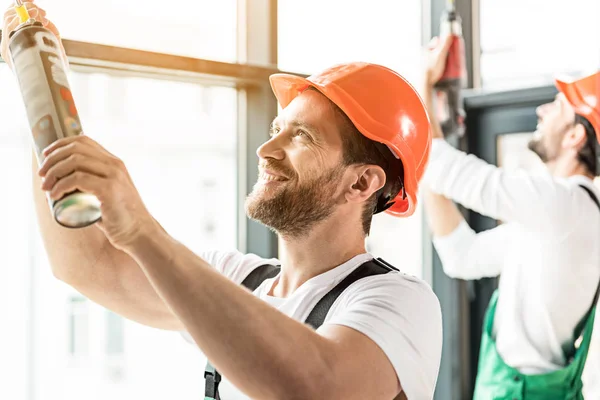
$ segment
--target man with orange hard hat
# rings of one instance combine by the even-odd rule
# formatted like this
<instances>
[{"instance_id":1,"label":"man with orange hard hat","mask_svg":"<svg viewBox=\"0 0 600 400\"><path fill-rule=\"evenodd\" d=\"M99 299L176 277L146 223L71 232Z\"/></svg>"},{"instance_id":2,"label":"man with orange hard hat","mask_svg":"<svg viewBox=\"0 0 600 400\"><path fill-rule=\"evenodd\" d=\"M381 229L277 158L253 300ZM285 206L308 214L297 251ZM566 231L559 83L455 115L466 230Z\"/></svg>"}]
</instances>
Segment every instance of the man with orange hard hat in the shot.
<instances>
[{"instance_id":1,"label":"man with orange hard hat","mask_svg":"<svg viewBox=\"0 0 600 400\"><path fill-rule=\"evenodd\" d=\"M42 235L54 274L94 301L126 317L152 327L183 331L210 360L205 373L205 399L403 399L417 400L433 398L441 356L442 339L441 312L437 297L425 282L406 275L364 250L373 214L384 212L403 218L415 212L419 183L428 161L431 139L427 112L418 94L400 75L384 67L366 63L340 64L308 78L275 73L269 80L283 111L272 123L271 138L258 149L259 178L246 202L247 215L278 232L281 242L283 259L265 259L236 251L194 253L170 236L146 209L122 162L89 137L59 139L45 150L46 158L36 175L35 200ZM72 232L56 224L48 211L45 192L55 199L75 189L94 194L102 203L102 222L94 226ZM27 2L30 14L58 33L36 5ZM4 39L17 22L10 8L4 17Z\"/></svg>"},{"instance_id":2,"label":"man with orange hard hat","mask_svg":"<svg viewBox=\"0 0 600 400\"><path fill-rule=\"evenodd\" d=\"M433 136L431 160L424 178L426 211L436 247L445 271L451 277L470 280L501 275L499 287L491 299L484 321L474 399L504 399L547 400L582 399L584 390L587 398L598 399L599 354L588 355L592 338L600 280L600 191L593 183L594 177L600 174L600 71L576 80L555 80L559 92L553 102L537 107L538 127L529 147L547 166L545 173L535 174L520 170L514 172L499 168L458 150L446 143L435 115L431 114ZM433 111L433 86L441 76L450 42L449 38L429 52L430 57L423 89L423 96L428 108ZM471 229L452 200L483 215L503 221L498 227L477 234ZM582 374L586 386L582 391Z\"/></svg>"}]
</instances>

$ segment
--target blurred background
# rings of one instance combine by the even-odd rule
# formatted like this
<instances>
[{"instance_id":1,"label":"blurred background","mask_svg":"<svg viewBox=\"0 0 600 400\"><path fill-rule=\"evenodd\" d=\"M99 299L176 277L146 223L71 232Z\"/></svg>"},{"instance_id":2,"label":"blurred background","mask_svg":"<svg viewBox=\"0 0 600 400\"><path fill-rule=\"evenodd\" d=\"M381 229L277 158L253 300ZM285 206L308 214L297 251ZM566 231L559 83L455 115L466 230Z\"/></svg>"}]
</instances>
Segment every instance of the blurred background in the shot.
<instances>
[{"instance_id":1,"label":"blurred background","mask_svg":"<svg viewBox=\"0 0 600 400\"><path fill-rule=\"evenodd\" d=\"M234 248L268 257L277 255L277 241L272 232L244 218L243 201L257 177L256 147L268 138L268 126L278 111L267 80L271 73L283 71L308 75L337 62L360 60L382 64L396 70L417 86L421 75L421 49L439 30L439 22L446 0L302 0L179 0L172 4L153 0L99 1L36 0L60 29L71 64L70 80L86 133L124 160L149 209L171 234L195 251ZM0 167L3 191L0 198L0 400L198 399L202 393L204 362L199 353L176 333L160 331L130 322L96 305L52 276L38 233L31 194L31 141L23 106L11 71L0 61ZM458 0L457 7L462 19L467 52L468 86L464 104L468 114L467 137L460 145L487 161L510 168L539 168L538 161L524 146L536 126L535 106L552 99L556 92L551 81L557 72L576 76L600 68L600 2L596 0ZM473 388L482 316L497 279L467 282L446 278L433 249L421 207L414 216L401 221L385 215L376 215L368 249L410 274L426 279L441 300L444 316L444 350L435 399L468 399ZM498 222L467 212L471 226L478 231L493 227ZM600 357L597 347L588 357Z\"/></svg>"}]
</instances>

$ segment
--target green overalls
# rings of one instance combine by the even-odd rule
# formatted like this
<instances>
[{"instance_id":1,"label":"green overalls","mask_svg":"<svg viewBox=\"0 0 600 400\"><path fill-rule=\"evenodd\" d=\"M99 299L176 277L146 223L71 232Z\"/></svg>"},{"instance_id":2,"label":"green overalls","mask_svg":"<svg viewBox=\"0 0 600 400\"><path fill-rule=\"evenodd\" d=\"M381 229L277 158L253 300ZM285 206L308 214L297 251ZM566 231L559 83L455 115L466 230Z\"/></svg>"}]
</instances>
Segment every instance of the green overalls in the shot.
<instances>
[{"instance_id":1,"label":"green overalls","mask_svg":"<svg viewBox=\"0 0 600 400\"><path fill-rule=\"evenodd\" d=\"M582 340L578 347L572 346L568 349L564 349L567 363L564 368L549 373L536 375L524 375L517 370L507 365L498 353L492 334L493 325L498 297L498 290L493 294L486 312L481 343L477 377L475 387L474 400L583 400L581 376L585 365L592 335L596 308L600 290L599 283L590 309L575 331L575 337ZM586 186L578 185L586 191L595 204L600 210L600 202L594 193Z\"/></svg>"},{"instance_id":2,"label":"green overalls","mask_svg":"<svg viewBox=\"0 0 600 400\"><path fill-rule=\"evenodd\" d=\"M571 352L570 363L560 370L538 375L525 375L505 363L497 352L495 342L492 336L492 330L498 295L497 290L492 297L485 318L480 350L479 363L474 395L474 400L583 400L581 378L590 345L595 316L595 300L581 332L582 340L579 347Z\"/></svg>"}]
</instances>

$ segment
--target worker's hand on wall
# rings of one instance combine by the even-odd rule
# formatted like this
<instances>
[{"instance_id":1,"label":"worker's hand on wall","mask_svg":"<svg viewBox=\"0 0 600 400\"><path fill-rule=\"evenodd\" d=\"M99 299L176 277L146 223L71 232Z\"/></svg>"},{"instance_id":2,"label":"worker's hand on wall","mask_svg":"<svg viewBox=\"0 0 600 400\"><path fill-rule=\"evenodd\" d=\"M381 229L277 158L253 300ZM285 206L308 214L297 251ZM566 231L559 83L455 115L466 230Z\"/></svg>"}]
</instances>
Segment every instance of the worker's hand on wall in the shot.
<instances>
[{"instance_id":1,"label":"worker's hand on wall","mask_svg":"<svg viewBox=\"0 0 600 400\"><path fill-rule=\"evenodd\" d=\"M441 78L445 68L447 56L453 40L452 36L447 36L443 38L433 37L425 51L425 84L432 88Z\"/></svg>"},{"instance_id":2,"label":"worker's hand on wall","mask_svg":"<svg viewBox=\"0 0 600 400\"><path fill-rule=\"evenodd\" d=\"M9 55L8 43L9 41L9 35L20 23L19 18L13 5L11 5L5 12L3 16L2 33L1 50L0 54L3 60L11 67L11 61ZM65 52L60 39L60 35L58 30L54 24L46 18L46 11L39 7L33 2L33 1L23 2L30 16L41 23L45 27L55 34L59 41L63 53Z\"/></svg>"},{"instance_id":3,"label":"worker's hand on wall","mask_svg":"<svg viewBox=\"0 0 600 400\"><path fill-rule=\"evenodd\" d=\"M123 162L91 138L82 135L58 140L43 151L45 158L40 166L39 175L43 178L42 189L50 194L51 199L56 200L75 190L95 195L101 203L102 220L97 225L104 233L113 246L121 250L136 239L157 228L158 224L146 208Z\"/></svg>"}]
</instances>

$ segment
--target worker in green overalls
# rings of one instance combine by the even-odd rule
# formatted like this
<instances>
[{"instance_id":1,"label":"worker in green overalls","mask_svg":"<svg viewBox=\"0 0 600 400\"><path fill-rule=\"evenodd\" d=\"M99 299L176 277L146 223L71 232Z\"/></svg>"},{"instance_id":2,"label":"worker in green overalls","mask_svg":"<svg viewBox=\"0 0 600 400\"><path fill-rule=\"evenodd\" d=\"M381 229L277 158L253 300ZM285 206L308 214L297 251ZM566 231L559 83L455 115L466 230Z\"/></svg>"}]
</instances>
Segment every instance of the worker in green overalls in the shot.
<instances>
[{"instance_id":1,"label":"worker in green overalls","mask_svg":"<svg viewBox=\"0 0 600 400\"><path fill-rule=\"evenodd\" d=\"M434 107L434 85L442 75L450 40L442 40L430 51L422 92L432 120L433 139L430 163L424 178L426 214L434 237L434 244L447 274L453 278L468 279L501 276L499 287L490 302L484 323L474 398L487 399L563 400L583 398L582 377L592 335L600 275L600 191L592 182L600 172L598 142L600 138L600 72L572 81L556 80L558 93L554 101L536 108L539 123L529 147L546 165L541 172L511 171L491 165L472 155L468 155L446 143ZM504 223L493 229L476 234L469 226L453 202ZM600 368L585 367L586 382L600 379ZM586 399L600 399L600 392L585 391ZM467 132L466 135L480 135L484 132Z\"/></svg>"}]
</instances>

